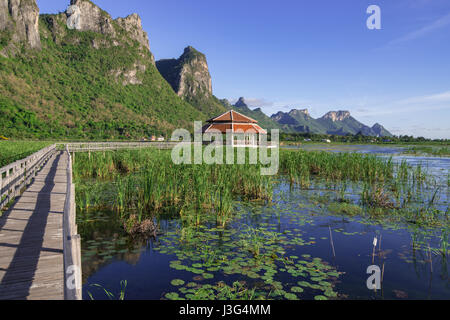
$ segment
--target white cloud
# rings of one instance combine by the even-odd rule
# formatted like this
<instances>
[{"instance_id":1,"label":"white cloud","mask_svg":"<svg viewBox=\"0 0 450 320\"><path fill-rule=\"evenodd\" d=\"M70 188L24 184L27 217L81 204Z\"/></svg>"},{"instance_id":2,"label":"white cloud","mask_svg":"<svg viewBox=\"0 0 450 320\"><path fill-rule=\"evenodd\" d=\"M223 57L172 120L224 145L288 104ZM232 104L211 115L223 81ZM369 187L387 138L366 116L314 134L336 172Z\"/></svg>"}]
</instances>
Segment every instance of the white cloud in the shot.
<instances>
[{"instance_id":1,"label":"white cloud","mask_svg":"<svg viewBox=\"0 0 450 320\"><path fill-rule=\"evenodd\" d=\"M356 110L355 114L364 117L369 117L402 113L409 113L417 111L450 110L450 90L445 92L423 96L417 96L394 101L389 101L372 103L371 106L365 105L364 111L360 109Z\"/></svg>"},{"instance_id":2,"label":"white cloud","mask_svg":"<svg viewBox=\"0 0 450 320\"><path fill-rule=\"evenodd\" d=\"M248 105L253 108L262 107L271 107L275 104L273 102L265 100L266 99L260 98L246 98L245 100Z\"/></svg>"},{"instance_id":3,"label":"white cloud","mask_svg":"<svg viewBox=\"0 0 450 320\"><path fill-rule=\"evenodd\" d=\"M387 46L390 46L399 44L419 38L424 36L436 30L444 27L450 24L450 13L448 13L448 14L423 27L419 29L409 33L402 37L393 40L388 43Z\"/></svg>"},{"instance_id":4,"label":"white cloud","mask_svg":"<svg viewBox=\"0 0 450 320\"><path fill-rule=\"evenodd\" d=\"M400 101L400 103L416 104L427 103L442 103L449 102L450 104L450 91L440 93L431 95L415 97L407 99Z\"/></svg>"}]
</instances>

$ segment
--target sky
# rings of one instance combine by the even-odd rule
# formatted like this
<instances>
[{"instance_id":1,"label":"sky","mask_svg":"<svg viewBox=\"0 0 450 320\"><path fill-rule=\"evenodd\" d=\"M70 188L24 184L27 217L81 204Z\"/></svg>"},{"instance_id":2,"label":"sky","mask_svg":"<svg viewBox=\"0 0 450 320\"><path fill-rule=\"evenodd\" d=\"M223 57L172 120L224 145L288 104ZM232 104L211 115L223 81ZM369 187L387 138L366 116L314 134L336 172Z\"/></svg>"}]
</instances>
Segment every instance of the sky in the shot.
<instances>
[{"instance_id":1,"label":"sky","mask_svg":"<svg viewBox=\"0 0 450 320\"><path fill-rule=\"evenodd\" d=\"M257 0L126 0L93 0L115 18L138 12L149 35L151 51L157 59L178 58L186 46L191 45L206 55L213 82L213 95L233 101L244 96L251 107L260 107L269 116L279 111L308 108L312 116L317 118L332 110L349 110L356 119L370 126L378 122L396 135L410 135L431 138L450 138L450 0L279 0L275 1ZM55 13L65 11L70 0L37 0L41 13ZM369 29L366 23L370 16L366 11L371 4L380 7L381 29Z\"/></svg>"}]
</instances>

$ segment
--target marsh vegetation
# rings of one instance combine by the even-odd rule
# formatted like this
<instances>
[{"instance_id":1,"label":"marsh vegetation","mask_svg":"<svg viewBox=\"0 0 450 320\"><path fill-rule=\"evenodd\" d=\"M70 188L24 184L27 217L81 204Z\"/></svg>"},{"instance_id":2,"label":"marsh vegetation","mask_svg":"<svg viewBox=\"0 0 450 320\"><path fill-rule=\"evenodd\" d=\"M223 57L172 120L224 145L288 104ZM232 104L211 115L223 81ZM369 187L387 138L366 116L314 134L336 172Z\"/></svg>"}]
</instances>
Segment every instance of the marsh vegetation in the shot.
<instances>
[{"instance_id":1,"label":"marsh vegetation","mask_svg":"<svg viewBox=\"0 0 450 320\"><path fill-rule=\"evenodd\" d=\"M52 144L51 142L47 142L37 141L33 142L29 141L2 141L0 138L0 167L5 166L15 161L23 159L32 154Z\"/></svg>"},{"instance_id":2,"label":"marsh vegetation","mask_svg":"<svg viewBox=\"0 0 450 320\"><path fill-rule=\"evenodd\" d=\"M113 279L102 272L103 268L113 268L123 260L129 263L127 295L131 298L172 299L309 299L367 298L375 294L365 289L364 269L376 259L382 265L389 256L389 261L402 269L412 263L423 267L433 262L434 274L446 274L448 257L448 176L430 174L428 166L418 163L411 165L408 160L364 154L293 150L280 150L280 173L276 176L261 176L259 165L173 165L169 151L149 150L77 154L74 166L77 188L77 213L83 238L83 267L86 286L94 282L114 285L121 279ZM417 289L423 283L415 279L416 287L407 290L402 287L407 282L391 280L384 286L390 290L374 297L397 298L396 291L409 293L409 297L424 297ZM440 298L449 296L445 280L430 279ZM349 265L350 252L358 252L359 269ZM383 237L383 245L372 252L371 243L374 237ZM139 293L133 291L133 282L138 282L142 289ZM399 271L390 270L386 280Z\"/></svg>"}]
</instances>

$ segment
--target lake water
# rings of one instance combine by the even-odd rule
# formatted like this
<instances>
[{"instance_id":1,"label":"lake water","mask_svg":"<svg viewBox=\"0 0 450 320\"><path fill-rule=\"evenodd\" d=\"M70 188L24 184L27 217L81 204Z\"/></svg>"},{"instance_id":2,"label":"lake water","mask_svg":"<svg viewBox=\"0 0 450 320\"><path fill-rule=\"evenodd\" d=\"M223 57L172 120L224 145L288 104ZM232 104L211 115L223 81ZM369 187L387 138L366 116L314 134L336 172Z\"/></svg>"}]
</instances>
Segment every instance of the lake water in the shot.
<instances>
[{"instance_id":1,"label":"lake water","mask_svg":"<svg viewBox=\"0 0 450 320\"><path fill-rule=\"evenodd\" d=\"M395 146L371 145L356 145L350 144L348 145L344 144L340 145L332 144L305 144L300 146L284 146L281 148L290 149L300 149L308 151L317 151L340 152L350 152L354 153L375 154L390 154L388 155L398 154L402 153L405 149L405 147Z\"/></svg>"},{"instance_id":2,"label":"lake water","mask_svg":"<svg viewBox=\"0 0 450 320\"><path fill-rule=\"evenodd\" d=\"M450 299L450 281L448 275L448 256L441 253L443 239L448 241L448 227L424 228L412 223L381 217L376 220L363 214L352 216L335 213L327 199L333 198L334 192L319 182L308 190L301 190L281 180L274 188L273 200L269 203L235 201L235 218L223 229L217 228L214 222L196 228L183 225L179 219L159 217L160 233L156 239L134 239L124 235L114 216L107 212L97 212L94 218L78 223L82 239L83 283L83 298L107 299L98 284L116 294L120 291L120 280L127 280L126 299L151 299L200 298L213 299L229 292L242 292L246 289L254 289L253 296L277 299ZM394 161L406 160L411 165L420 165L436 177L439 197L436 206L442 209L448 208L448 180L449 158L414 157L398 155L401 151L396 148L353 146L333 147L327 151L375 153L385 156L393 156ZM372 265L378 266L382 272L382 289L376 291L367 289L367 268ZM346 195L357 202L356 193ZM375 236L378 243L374 249L373 243Z\"/></svg>"}]
</instances>

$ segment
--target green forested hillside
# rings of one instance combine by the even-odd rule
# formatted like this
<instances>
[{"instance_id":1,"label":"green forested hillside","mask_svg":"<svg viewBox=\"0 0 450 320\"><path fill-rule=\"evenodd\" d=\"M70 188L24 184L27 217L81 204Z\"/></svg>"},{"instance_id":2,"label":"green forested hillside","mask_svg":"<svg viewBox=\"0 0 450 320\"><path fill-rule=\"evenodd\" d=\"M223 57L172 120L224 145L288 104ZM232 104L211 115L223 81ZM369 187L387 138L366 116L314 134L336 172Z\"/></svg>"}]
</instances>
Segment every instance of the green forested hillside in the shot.
<instances>
[{"instance_id":1,"label":"green forested hillside","mask_svg":"<svg viewBox=\"0 0 450 320\"><path fill-rule=\"evenodd\" d=\"M193 120L207 120L205 115L176 95L153 64L151 53L143 51L137 42L126 40L126 32L115 23L116 38L123 37L124 42L119 44L109 36L89 31L68 30L63 21L58 21L58 15L41 15L39 23L42 47L41 51L24 49L14 57L4 57L0 55L0 135L16 138L119 139L139 138L155 134L163 134L167 136L173 129L181 127L191 129ZM0 39L7 39L7 34L1 34Z\"/></svg>"}]
</instances>

